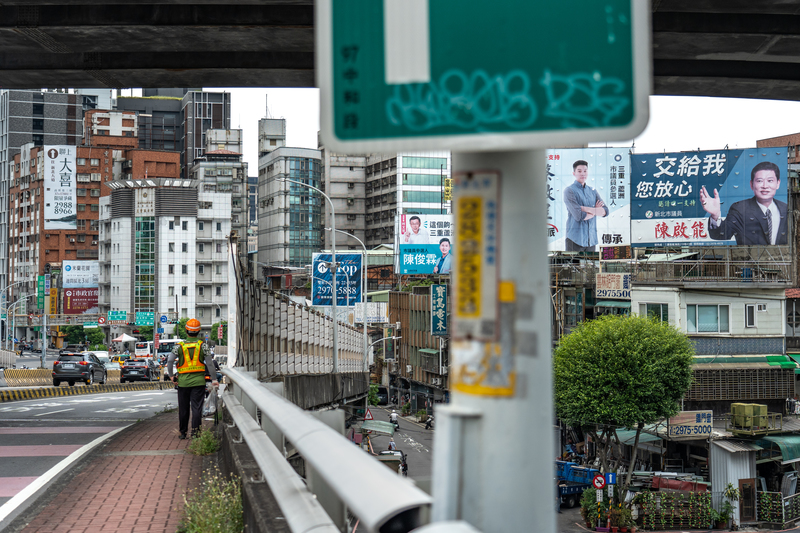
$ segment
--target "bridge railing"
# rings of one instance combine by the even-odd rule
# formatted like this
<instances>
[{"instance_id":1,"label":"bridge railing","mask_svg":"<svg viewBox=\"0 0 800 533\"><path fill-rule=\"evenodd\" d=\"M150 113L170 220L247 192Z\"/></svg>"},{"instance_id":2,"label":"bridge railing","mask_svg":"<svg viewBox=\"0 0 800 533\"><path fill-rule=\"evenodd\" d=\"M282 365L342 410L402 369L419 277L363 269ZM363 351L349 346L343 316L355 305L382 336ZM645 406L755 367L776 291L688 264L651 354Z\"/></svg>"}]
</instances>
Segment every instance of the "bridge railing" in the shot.
<instances>
[{"instance_id":1,"label":"bridge railing","mask_svg":"<svg viewBox=\"0 0 800 533\"><path fill-rule=\"evenodd\" d=\"M331 427L274 392L242 369L222 368L230 383L222 396L226 408L252 453L283 513L292 532L304 532L312 529L316 533L340 531L346 506L369 531L407 532L426 524L430 518L431 497L356 446ZM306 481L300 477L286 460L288 450L294 448L304 460L308 474Z\"/></svg>"}]
</instances>

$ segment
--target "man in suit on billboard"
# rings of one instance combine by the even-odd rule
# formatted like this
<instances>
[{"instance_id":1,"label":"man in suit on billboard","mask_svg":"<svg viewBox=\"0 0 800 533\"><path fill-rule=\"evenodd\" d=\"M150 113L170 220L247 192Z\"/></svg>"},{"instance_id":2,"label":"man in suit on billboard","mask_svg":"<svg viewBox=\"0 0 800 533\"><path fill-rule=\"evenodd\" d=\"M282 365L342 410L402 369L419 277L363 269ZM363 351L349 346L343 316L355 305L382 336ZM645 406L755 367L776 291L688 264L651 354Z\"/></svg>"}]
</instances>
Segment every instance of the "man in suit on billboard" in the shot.
<instances>
[{"instance_id":1,"label":"man in suit on billboard","mask_svg":"<svg viewBox=\"0 0 800 533\"><path fill-rule=\"evenodd\" d=\"M708 234L713 239L725 240L735 237L737 245L786 245L788 241L787 218L787 204L773 198L780 185L780 169L775 163L763 162L756 165L751 172L750 186L754 194L752 198L733 203L730 207L726 217L722 220L720 196L715 188L713 198L703 186L700 192L701 205L710 216L708 222Z\"/></svg>"}]
</instances>

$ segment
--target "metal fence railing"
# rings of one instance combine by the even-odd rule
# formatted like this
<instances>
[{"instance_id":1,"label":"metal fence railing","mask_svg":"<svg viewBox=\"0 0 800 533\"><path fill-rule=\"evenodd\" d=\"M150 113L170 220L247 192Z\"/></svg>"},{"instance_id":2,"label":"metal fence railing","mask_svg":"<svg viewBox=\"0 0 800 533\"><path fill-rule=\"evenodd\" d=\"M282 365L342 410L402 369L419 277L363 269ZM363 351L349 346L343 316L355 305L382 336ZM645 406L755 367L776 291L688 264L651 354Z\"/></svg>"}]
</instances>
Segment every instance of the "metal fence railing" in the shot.
<instances>
[{"instance_id":1,"label":"metal fence railing","mask_svg":"<svg viewBox=\"0 0 800 533\"><path fill-rule=\"evenodd\" d=\"M313 531L317 533L340 531L346 514L342 512L345 506L369 532L388 531L403 533L427 524L430 518L431 497L418 488L409 480L401 477L354 445L333 428L269 389L250 374L240 369L222 368L230 383L222 396L227 411L250 449L292 532ZM307 475L305 480L298 475L286 460L287 450L295 449L305 462Z\"/></svg>"}]
</instances>

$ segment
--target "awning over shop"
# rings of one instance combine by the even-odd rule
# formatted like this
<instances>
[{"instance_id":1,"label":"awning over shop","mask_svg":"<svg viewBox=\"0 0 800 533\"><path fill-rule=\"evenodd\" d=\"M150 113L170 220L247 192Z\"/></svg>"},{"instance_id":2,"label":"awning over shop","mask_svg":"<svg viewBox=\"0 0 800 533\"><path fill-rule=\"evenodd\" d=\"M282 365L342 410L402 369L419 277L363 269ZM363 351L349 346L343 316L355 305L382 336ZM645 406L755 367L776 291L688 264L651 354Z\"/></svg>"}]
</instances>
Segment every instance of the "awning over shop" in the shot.
<instances>
[{"instance_id":1,"label":"awning over shop","mask_svg":"<svg viewBox=\"0 0 800 533\"><path fill-rule=\"evenodd\" d=\"M625 308L631 308L631 301L620 301L602 300L595 302L594 307Z\"/></svg>"},{"instance_id":2,"label":"awning over shop","mask_svg":"<svg viewBox=\"0 0 800 533\"><path fill-rule=\"evenodd\" d=\"M765 448L769 448L776 444L780 448L782 459L781 464L788 464L800 461L800 435L783 435L779 436L772 436L764 437L755 443Z\"/></svg>"},{"instance_id":3,"label":"awning over shop","mask_svg":"<svg viewBox=\"0 0 800 533\"><path fill-rule=\"evenodd\" d=\"M635 442L636 430L617 430L616 432L622 444L633 446ZM660 437L647 433L643 432L640 434L639 443L651 442L661 440Z\"/></svg>"},{"instance_id":4,"label":"awning over shop","mask_svg":"<svg viewBox=\"0 0 800 533\"><path fill-rule=\"evenodd\" d=\"M768 355L735 355L695 356L693 359L694 364L739 364L765 363L768 365L782 368L797 369L797 362L800 362L800 355L792 356L778 354Z\"/></svg>"},{"instance_id":5,"label":"awning over shop","mask_svg":"<svg viewBox=\"0 0 800 533\"><path fill-rule=\"evenodd\" d=\"M378 434L382 434L386 435L393 436L394 430L394 426L391 422L387 422L372 420L367 420L362 423L361 430L362 432L366 431L370 431L374 432Z\"/></svg>"},{"instance_id":6,"label":"awning over shop","mask_svg":"<svg viewBox=\"0 0 800 533\"><path fill-rule=\"evenodd\" d=\"M787 356L793 360L796 363L800 364L800 354L787 354ZM795 368L795 374L800 374L800 368Z\"/></svg>"},{"instance_id":7,"label":"awning over shop","mask_svg":"<svg viewBox=\"0 0 800 533\"><path fill-rule=\"evenodd\" d=\"M762 447L750 442L730 440L715 440L711 443L729 452L734 453L753 451L757 451L763 449Z\"/></svg>"},{"instance_id":8,"label":"awning over shop","mask_svg":"<svg viewBox=\"0 0 800 533\"><path fill-rule=\"evenodd\" d=\"M426 354L437 355L439 354L439 351L436 349L432 349L422 348L424 349L419 349L419 352Z\"/></svg>"}]
</instances>

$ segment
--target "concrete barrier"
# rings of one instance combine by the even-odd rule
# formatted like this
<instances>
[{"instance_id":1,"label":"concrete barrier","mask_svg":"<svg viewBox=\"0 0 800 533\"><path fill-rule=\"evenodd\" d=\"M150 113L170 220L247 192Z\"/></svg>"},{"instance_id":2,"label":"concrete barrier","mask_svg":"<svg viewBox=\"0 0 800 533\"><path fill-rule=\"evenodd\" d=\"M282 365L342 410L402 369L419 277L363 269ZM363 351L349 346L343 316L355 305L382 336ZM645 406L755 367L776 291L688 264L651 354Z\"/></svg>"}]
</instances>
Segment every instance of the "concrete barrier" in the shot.
<instances>
[{"instance_id":1,"label":"concrete barrier","mask_svg":"<svg viewBox=\"0 0 800 533\"><path fill-rule=\"evenodd\" d=\"M43 386L52 385L52 369L5 369L4 376L7 386L12 387L17 387L34 386L38 385ZM109 370L107 373L107 384L120 384L120 370ZM159 380L163 379L161 373L159 373Z\"/></svg>"},{"instance_id":2,"label":"concrete barrier","mask_svg":"<svg viewBox=\"0 0 800 533\"><path fill-rule=\"evenodd\" d=\"M89 386L71 386L26 388L10 389L0 389L0 402L5 402L45 398L77 395L148 390L168 390L174 388L173 384L169 382L141 382L137 383L97 385Z\"/></svg>"}]
</instances>

